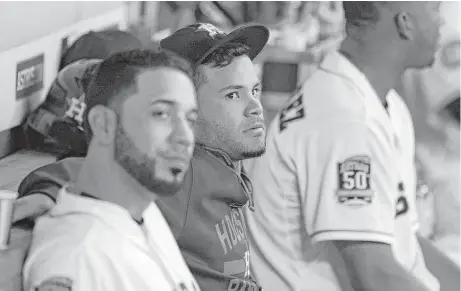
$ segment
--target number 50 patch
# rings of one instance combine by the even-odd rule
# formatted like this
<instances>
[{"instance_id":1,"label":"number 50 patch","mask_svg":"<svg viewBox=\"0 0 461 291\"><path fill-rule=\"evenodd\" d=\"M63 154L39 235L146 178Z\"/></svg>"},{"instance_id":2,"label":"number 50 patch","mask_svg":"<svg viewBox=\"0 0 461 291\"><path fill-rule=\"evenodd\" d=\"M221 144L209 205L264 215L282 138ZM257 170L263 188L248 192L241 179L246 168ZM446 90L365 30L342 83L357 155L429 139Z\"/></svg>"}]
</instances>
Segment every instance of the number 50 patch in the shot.
<instances>
[{"instance_id":1,"label":"number 50 patch","mask_svg":"<svg viewBox=\"0 0 461 291\"><path fill-rule=\"evenodd\" d=\"M354 156L338 164L338 185L337 198L339 203L357 207L366 205L372 203L373 197L373 192L371 189L370 181L371 171L371 159L367 156Z\"/></svg>"}]
</instances>

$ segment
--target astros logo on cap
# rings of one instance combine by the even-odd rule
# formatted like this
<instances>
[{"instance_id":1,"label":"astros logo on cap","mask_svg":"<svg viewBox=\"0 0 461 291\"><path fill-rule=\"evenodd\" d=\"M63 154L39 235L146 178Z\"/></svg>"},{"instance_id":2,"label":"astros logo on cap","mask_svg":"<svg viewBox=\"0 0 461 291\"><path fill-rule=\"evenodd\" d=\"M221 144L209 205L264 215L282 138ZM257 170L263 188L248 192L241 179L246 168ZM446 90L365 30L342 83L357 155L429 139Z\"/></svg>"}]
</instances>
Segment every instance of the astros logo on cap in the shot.
<instances>
[{"instance_id":1,"label":"astros logo on cap","mask_svg":"<svg viewBox=\"0 0 461 291\"><path fill-rule=\"evenodd\" d=\"M208 33L210 37L214 38L217 34L224 34L223 31L219 30L218 28L211 24L207 23L203 24L199 24L201 25L198 27L197 26L196 32L200 31L204 31Z\"/></svg>"}]
</instances>

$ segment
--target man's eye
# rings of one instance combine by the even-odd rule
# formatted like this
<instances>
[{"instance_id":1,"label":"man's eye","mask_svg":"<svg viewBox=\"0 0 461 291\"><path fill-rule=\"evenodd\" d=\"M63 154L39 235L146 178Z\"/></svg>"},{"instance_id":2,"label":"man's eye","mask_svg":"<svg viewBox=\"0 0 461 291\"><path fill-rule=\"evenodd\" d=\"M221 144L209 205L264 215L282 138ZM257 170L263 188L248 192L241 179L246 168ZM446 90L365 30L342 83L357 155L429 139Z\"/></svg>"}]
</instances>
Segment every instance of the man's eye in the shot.
<instances>
[{"instance_id":1,"label":"man's eye","mask_svg":"<svg viewBox=\"0 0 461 291\"><path fill-rule=\"evenodd\" d=\"M252 93L254 97L258 97L261 92L261 88L259 87L257 87L253 89L252 92Z\"/></svg>"},{"instance_id":2,"label":"man's eye","mask_svg":"<svg viewBox=\"0 0 461 291\"><path fill-rule=\"evenodd\" d=\"M194 115L190 115L188 118L188 122L193 126L196 124L197 118L197 114L192 114Z\"/></svg>"},{"instance_id":3,"label":"man's eye","mask_svg":"<svg viewBox=\"0 0 461 291\"><path fill-rule=\"evenodd\" d=\"M157 117L155 118L165 119L169 117L169 116L168 112L164 111L154 111L153 113L152 111L152 116Z\"/></svg>"},{"instance_id":4,"label":"man's eye","mask_svg":"<svg viewBox=\"0 0 461 291\"><path fill-rule=\"evenodd\" d=\"M232 92L227 94L226 93L225 97L232 100L239 98L239 96L238 92Z\"/></svg>"}]
</instances>

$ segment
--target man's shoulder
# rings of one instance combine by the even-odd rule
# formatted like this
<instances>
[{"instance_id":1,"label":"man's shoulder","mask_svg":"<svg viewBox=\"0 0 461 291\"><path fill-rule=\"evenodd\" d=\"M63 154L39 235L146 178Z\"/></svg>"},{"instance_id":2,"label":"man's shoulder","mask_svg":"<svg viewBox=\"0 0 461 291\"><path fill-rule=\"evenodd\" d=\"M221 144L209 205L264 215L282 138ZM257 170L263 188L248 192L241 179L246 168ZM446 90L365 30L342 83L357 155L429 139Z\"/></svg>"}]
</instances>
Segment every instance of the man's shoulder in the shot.
<instances>
[{"instance_id":1,"label":"man's shoulder","mask_svg":"<svg viewBox=\"0 0 461 291\"><path fill-rule=\"evenodd\" d=\"M229 172L229 170L225 164L225 162L220 160L220 159L209 152L204 148L200 145L195 144L195 147L192 159L191 158L190 168L188 174L191 178L195 176L203 176L201 175L208 176L212 172Z\"/></svg>"},{"instance_id":2,"label":"man's shoulder","mask_svg":"<svg viewBox=\"0 0 461 291\"><path fill-rule=\"evenodd\" d=\"M185 175L182 185L178 191L174 195L160 197L156 202L157 205L161 211L169 226L176 240L178 240L181 234L184 227L191 200L191 195L193 187L193 179L194 173L192 159L191 164L188 170Z\"/></svg>"},{"instance_id":3,"label":"man's shoulder","mask_svg":"<svg viewBox=\"0 0 461 291\"><path fill-rule=\"evenodd\" d=\"M48 214L38 219L32 234L32 241L23 270L24 281L27 286L40 284L58 275L71 279L77 274L82 266L91 268L93 270L97 268L102 262L109 261L118 253L116 250L120 251L120 247L112 245L117 242L107 232L102 224L94 217L82 215L66 215L53 217L52 215Z\"/></svg>"},{"instance_id":4,"label":"man's shoulder","mask_svg":"<svg viewBox=\"0 0 461 291\"><path fill-rule=\"evenodd\" d=\"M49 215L42 216L44 217L39 218L34 228L32 242L30 247L26 266L32 264L35 269L35 263L42 264L60 265L61 259L63 264L66 257L68 260L76 254L82 254L85 250L85 243L87 239L87 233L83 231L81 225L86 223L84 221L80 222L80 227L76 227L76 224L66 219L61 219L53 218Z\"/></svg>"},{"instance_id":5,"label":"man's shoulder","mask_svg":"<svg viewBox=\"0 0 461 291\"><path fill-rule=\"evenodd\" d=\"M18 188L18 191L22 197L23 196L39 190L41 190L37 188L43 188L45 183L51 183L59 187L69 183L70 182L75 180L80 170L84 158L67 158L56 162L52 163L41 167L33 171L26 176L21 182Z\"/></svg>"},{"instance_id":6,"label":"man's shoulder","mask_svg":"<svg viewBox=\"0 0 461 291\"><path fill-rule=\"evenodd\" d=\"M64 180L69 180L75 177L79 172L83 162L85 158L71 157L41 167L32 172L44 177L53 177Z\"/></svg>"},{"instance_id":7,"label":"man's shoulder","mask_svg":"<svg viewBox=\"0 0 461 291\"><path fill-rule=\"evenodd\" d=\"M110 234L113 233L101 222L96 218L89 215L67 215L54 217L49 214L39 218L34 228L32 236L32 241L28 255L28 259L32 262L38 262L45 260L54 267L61 264L61 260L70 259L92 259L97 254L104 256L117 253L113 250L118 249L112 245L118 240ZM107 246L106 242L110 242L111 247L100 247L105 245ZM64 261L62 264L67 265Z\"/></svg>"},{"instance_id":8,"label":"man's shoulder","mask_svg":"<svg viewBox=\"0 0 461 291\"><path fill-rule=\"evenodd\" d=\"M305 120L308 121L303 126L310 124L316 128L320 125L335 121L345 122L359 118L363 119L365 115L365 104L357 88L353 83L342 77L331 72L319 68L302 86L294 96L287 104L288 108L293 101L302 98L304 109Z\"/></svg>"},{"instance_id":9,"label":"man's shoulder","mask_svg":"<svg viewBox=\"0 0 461 291\"><path fill-rule=\"evenodd\" d=\"M73 249L82 249L92 244L105 237L106 233L104 225L100 221L100 220L90 215L71 214L67 215L55 214L52 209L49 213L39 218L37 221L33 231L33 245L41 244L46 245L51 245L70 250Z\"/></svg>"},{"instance_id":10,"label":"man's shoulder","mask_svg":"<svg viewBox=\"0 0 461 291\"><path fill-rule=\"evenodd\" d=\"M331 73L319 69L313 76L305 82L283 107L272 122L270 130L268 134L268 140L275 138L292 143L290 136L297 140L303 140L298 137L308 137L315 133L323 132L327 130L335 130L339 128L344 128L341 124L347 124L356 122L365 124L366 112L365 104L354 86Z\"/></svg>"},{"instance_id":11,"label":"man's shoulder","mask_svg":"<svg viewBox=\"0 0 461 291\"><path fill-rule=\"evenodd\" d=\"M303 83L302 87L304 92L307 94L325 95L325 97L330 96L334 93L338 93L332 96L334 98L339 98L345 94L351 95L355 95L357 92L356 86L354 82L337 73L330 71L320 67Z\"/></svg>"}]
</instances>

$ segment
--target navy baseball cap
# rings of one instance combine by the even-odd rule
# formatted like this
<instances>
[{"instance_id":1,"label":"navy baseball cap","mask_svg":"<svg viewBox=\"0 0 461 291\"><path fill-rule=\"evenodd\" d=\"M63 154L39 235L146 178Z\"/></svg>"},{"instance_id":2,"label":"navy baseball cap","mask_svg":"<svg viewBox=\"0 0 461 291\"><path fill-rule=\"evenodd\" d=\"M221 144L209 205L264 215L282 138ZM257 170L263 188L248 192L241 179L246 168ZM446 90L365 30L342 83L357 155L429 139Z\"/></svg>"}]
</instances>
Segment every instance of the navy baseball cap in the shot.
<instances>
[{"instance_id":1,"label":"navy baseball cap","mask_svg":"<svg viewBox=\"0 0 461 291\"><path fill-rule=\"evenodd\" d=\"M124 51L128 51L142 48L142 42L135 36L129 32L124 31L116 29L118 30L96 31L91 31L78 38L63 54L61 59L60 70L69 65L81 59L104 59L113 54Z\"/></svg>"},{"instance_id":2,"label":"navy baseball cap","mask_svg":"<svg viewBox=\"0 0 461 291\"><path fill-rule=\"evenodd\" d=\"M250 48L249 57L253 60L262 50L268 41L269 37L269 32L268 28L262 25L246 25L238 28L230 33L226 33L209 23L197 23L178 30L171 35L160 41L160 47L172 51L190 61L193 66L199 65L211 54L217 49L223 45L229 43L240 43L246 45Z\"/></svg>"}]
</instances>

